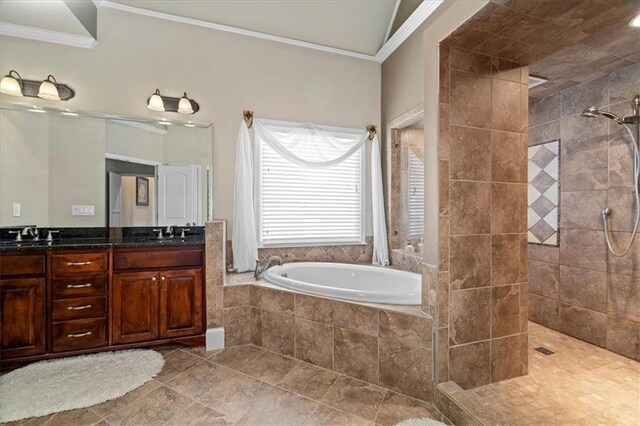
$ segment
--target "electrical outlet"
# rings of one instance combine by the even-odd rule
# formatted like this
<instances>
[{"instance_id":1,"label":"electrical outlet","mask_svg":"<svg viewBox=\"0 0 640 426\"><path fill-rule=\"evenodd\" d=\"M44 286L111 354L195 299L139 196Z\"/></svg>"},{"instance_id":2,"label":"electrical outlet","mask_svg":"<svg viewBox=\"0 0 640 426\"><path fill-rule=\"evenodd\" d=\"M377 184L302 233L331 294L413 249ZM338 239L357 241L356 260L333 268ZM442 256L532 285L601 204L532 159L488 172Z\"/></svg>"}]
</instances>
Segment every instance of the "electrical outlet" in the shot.
<instances>
[{"instance_id":1,"label":"electrical outlet","mask_svg":"<svg viewBox=\"0 0 640 426\"><path fill-rule=\"evenodd\" d=\"M93 205L73 205L72 208L72 216L94 216L95 214L95 206Z\"/></svg>"},{"instance_id":2,"label":"electrical outlet","mask_svg":"<svg viewBox=\"0 0 640 426\"><path fill-rule=\"evenodd\" d=\"M20 217L21 213L21 204L19 203L13 203L13 207L12 212L13 217Z\"/></svg>"}]
</instances>

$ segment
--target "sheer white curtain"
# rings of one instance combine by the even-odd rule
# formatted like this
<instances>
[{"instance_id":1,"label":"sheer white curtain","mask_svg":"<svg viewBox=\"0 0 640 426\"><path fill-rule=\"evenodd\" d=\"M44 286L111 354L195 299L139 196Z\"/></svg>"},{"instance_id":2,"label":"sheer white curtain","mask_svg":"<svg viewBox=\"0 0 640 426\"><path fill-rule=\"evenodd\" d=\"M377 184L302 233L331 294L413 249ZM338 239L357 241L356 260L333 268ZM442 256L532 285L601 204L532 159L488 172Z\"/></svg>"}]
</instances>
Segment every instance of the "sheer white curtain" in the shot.
<instances>
[{"instance_id":1,"label":"sheer white curtain","mask_svg":"<svg viewBox=\"0 0 640 426\"><path fill-rule=\"evenodd\" d=\"M368 131L359 134L329 131L326 127L306 123L295 126L279 126L277 121L254 118L253 125L255 136L263 141L276 152L292 163L307 167L321 168L337 164L343 161L359 150L368 141ZM242 121L238 135L237 147L232 240L233 245L234 267L239 271L247 271L254 267L257 256L257 241L254 204L254 172L251 140L246 125ZM380 145L376 135L373 140L371 156L374 249L373 263L379 265L389 265L383 196Z\"/></svg>"}]
</instances>

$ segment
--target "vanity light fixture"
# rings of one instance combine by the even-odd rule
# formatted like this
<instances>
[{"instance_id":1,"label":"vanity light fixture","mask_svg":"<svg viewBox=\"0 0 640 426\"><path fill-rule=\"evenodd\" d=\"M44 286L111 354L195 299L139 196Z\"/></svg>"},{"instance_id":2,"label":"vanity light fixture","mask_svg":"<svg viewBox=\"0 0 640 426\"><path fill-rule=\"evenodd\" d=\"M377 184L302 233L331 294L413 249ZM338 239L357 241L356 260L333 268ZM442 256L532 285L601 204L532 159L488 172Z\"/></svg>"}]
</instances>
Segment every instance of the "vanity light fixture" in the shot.
<instances>
[{"instance_id":1,"label":"vanity light fixture","mask_svg":"<svg viewBox=\"0 0 640 426\"><path fill-rule=\"evenodd\" d=\"M6 76L4 76L0 82L0 92L9 95L23 97L22 88L22 80L19 74L15 70L11 70Z\"/></svg>"},{"instance_id":2,"label":"vanity light fixture","mask_svg":"<svg viewBox=\"0 0 640 426\"><path fill-rule=\"evenodd\" d=\"M635 28L640 28L640 14L638 14L630 21L629 26Z\"/></svg>"},{"instance_id":3,"label":"vanity light fixture","mask_svg":"<svg viewBox=\"0 0 640 426\"><path fill-rule=\"evenodd\" d=\"M147 100L147 108L154 111L160 111L177 112L183 114L195 114L199 109L198 103L193 100L188 98L186 92L184 93L183 97L179 98L164 96L160 93L158 88Z\"/></svg>"},{"instance_id":4,"label":"vanity light fixture","mask_svg":"<svg viewBox=\"0 0 640 426\"><path fill-rule=\"evenodd\" d=\"M28 111L36 113L44 113L47 112L43 109L39 108L35 106L33 108L29 108Z\"/></svg>"},{"instance_id":5,"label":"vanity light fixture","mask_svg":"<svg viewBox=\"0 0 640 426\"><path fill-rule=\"evenodd\" d=\"M158 124L168 126L173 124L169 121L163 120L164 121L159 121Z\"/></svg>"},{"instance_id":6,"label":"vanity light fixture","mask_svg":"<svg viewBox=\"0 0 640 426\"><path fill-rule=\"evenodd\" d=\"M51 75L49 75L46 80L42 81L40 85L39 91L37 96L43 99L50 100L54 100L59 101L61 98L57 86L57 82L55 78Z\"/></svg>"},{"instance_id":7,"label":"vanity light fixture","mask_svg":"<svg viewBox=\"0 0 640 426\"><path fill-rule=\"evenodd\" d=\"M73 112L69 111L65 111L60 113L63 115L68 116L77 116L80 114Z\"/></svg>"},{"instance_id":8,"label":"vanity light fixture","mask_svg":"<svg viewBox=\"0 0 640 426\"><path fill-rule=\"evenodd\" d=\"M50 75L44 81L40 80L30 80L22 79L18 72L11 70L0 82L0 92L5 94L14 96L37 97L48 100L60 100L67 101L75 96L75 92L68 86L64 84L58 83L54 76Z\"/></svg>"}]
</instances>

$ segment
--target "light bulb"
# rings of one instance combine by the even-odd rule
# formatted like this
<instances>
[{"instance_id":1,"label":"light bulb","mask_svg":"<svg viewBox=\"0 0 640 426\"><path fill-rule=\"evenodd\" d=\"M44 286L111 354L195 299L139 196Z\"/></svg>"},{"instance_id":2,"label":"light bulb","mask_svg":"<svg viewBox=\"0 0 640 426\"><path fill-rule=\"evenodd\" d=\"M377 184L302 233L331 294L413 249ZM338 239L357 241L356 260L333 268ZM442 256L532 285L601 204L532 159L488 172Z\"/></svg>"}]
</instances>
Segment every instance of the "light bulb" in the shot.
<instances>
[{"instance_id":1,"label":"light bulb","mask_svg":"<svg viewBox=\"0 0 640 426\"><path fill-rule=\"evenodd\" d=\"M155 92L148 100L148 101L147 105L148 109L155 111L161 111L159 112L165 111L164 102L162 98L158 89L157 88Z\"/></svg>"},{"instance_id":2,"label":"light bulb","mask_svg":"<svg viewBox=\"0 0 640 426\"><path fill-rule=\"evenodd\" d=\"M183 97L180 98L178 108L178 112L182 114L193 114L193 109L192 105L185 92L183 96Z\"/></svg>"},{"instance_id":3,"label":"light bulb","mask_svg":"<svg viewBox=\"0 0 640 426\"><path fill-rule=\"evenodd\" d=\"M23 96L21 83L21 79L19 75L15 70L11 70L8 75L4 76L0 82L0 92L9 95L22 97ZM15 77L11 74L14 73Z\"/></svg>"},{"instance_id":4,"label":"light bulb","mask_svg":"<svg viewBox=\"0 0 640 426\"><path fill-rule=\"evenodd\" d=\"M46 80L41 83L38 94L38 97L48 100L55 100L59 102L60 98L57 86L57 82L53 76L49 75Z\"/></svg>"}]
</instances>

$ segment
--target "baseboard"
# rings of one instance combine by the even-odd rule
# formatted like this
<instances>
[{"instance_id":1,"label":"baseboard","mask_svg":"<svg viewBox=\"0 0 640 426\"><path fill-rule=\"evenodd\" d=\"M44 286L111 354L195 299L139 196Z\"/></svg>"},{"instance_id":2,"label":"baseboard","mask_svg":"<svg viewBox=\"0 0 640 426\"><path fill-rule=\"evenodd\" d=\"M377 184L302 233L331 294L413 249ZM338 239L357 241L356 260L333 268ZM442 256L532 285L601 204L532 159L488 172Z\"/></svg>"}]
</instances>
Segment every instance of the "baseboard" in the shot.
<instances>
[{"instance_id":1,"label":"baseboard","mask_svg":"<svg viewBox=\"0 0 640 426\"><path fill-rule=\"evenodd\" d=\"M219 327L217 328L207 329L205 336L206 336L206 350L209 351L223 349L224 347L224 327Z\"/></svg>"}]
</instances>

